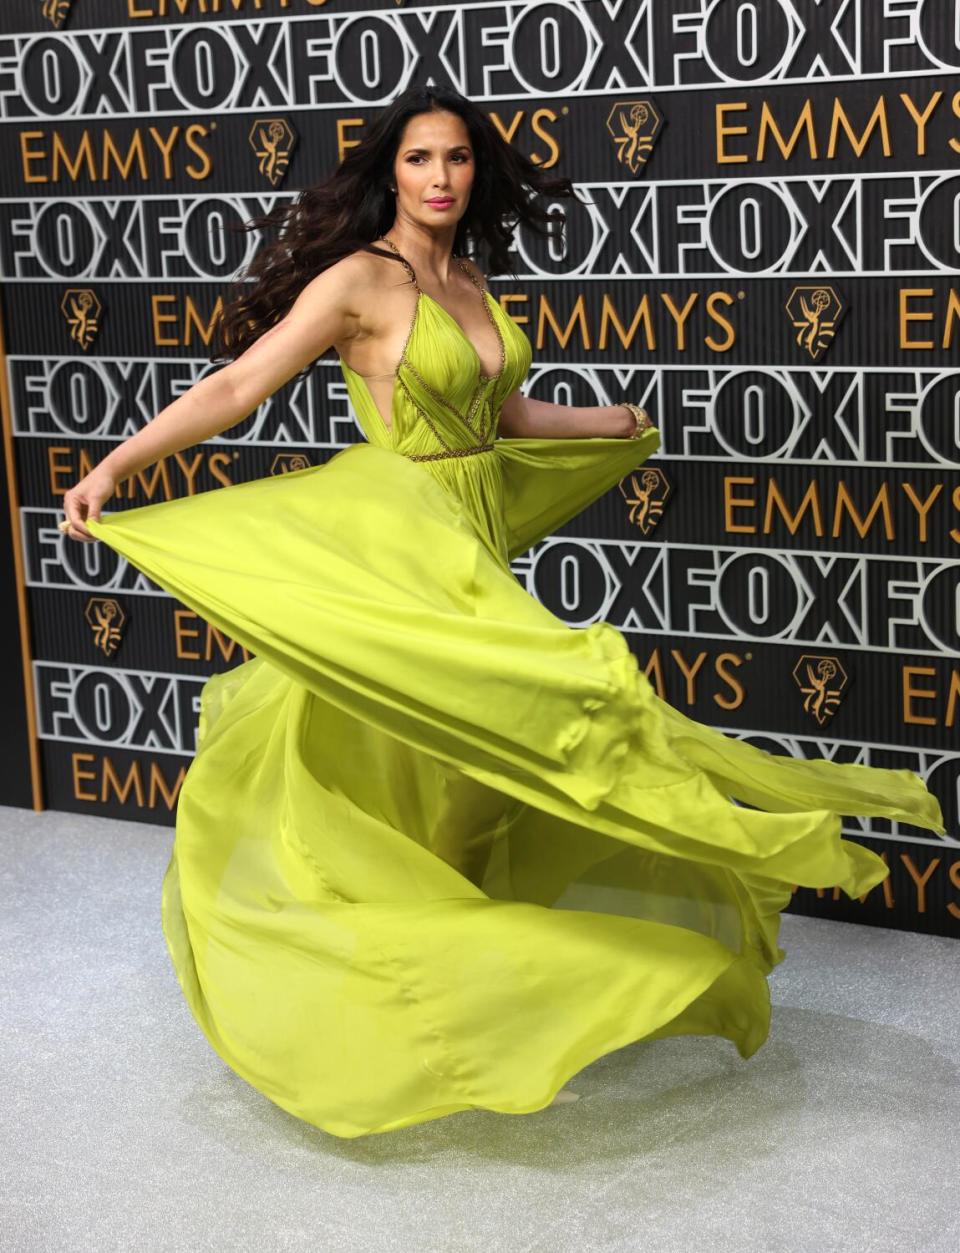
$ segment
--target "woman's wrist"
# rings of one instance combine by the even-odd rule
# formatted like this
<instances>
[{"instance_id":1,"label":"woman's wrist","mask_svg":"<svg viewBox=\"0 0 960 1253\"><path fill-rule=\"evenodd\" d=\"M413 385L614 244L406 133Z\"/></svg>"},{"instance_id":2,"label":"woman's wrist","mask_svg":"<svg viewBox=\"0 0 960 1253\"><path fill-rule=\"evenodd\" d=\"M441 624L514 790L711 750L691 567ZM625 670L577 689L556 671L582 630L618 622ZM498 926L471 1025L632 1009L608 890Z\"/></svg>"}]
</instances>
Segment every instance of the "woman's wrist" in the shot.
<instances>
[{"instance_id":1,"label":"woman's wrist","mask_svg":"<svg viewBox=\"0 0 960 1253\"><path fill-rule=\"evenodd\" d=\"M123 471L118 465L118 456L122 443L103 456L94 468L95 470L109 474L119 483L123 478L128 477L128 473Z\"/></svg>"},{"instance_id":2,"label":"woman's wrist","mask_svg":"<svg viewBox=\"0 0 960 1253\"><path fill-rule=\"evenodd\" d=\"M620 402L621 410L625 413L627 426L626 437L631 438L639 438L647 430L655 425L646 410L631 402Z\"/></svg>"},{"instance_id":3,"label":"woman's wrist","mask_svg":"<svg viewBox=\"0 0 960 1253\"><path fill-rule=\"evenodd\" d=\"M634 417L624 404L618 404L613 407L611 416L616 425L615 429L611 431L612 435L619 438L631 438L635 432L636 422Z\"/></svg>"}]
</instances>

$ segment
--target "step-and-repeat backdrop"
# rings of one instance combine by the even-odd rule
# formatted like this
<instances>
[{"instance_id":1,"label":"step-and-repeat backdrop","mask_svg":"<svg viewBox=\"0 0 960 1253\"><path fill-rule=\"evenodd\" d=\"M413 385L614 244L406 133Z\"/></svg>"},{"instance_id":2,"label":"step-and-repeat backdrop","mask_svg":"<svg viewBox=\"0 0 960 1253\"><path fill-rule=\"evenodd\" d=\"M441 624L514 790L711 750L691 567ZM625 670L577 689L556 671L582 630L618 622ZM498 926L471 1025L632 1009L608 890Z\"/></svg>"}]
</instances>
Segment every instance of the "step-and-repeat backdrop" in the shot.
<instances>
[{"instance_id":1,"label":"step-and-repeat backdrop","mask_svg":"<svg viewBox=\"0 0 960 1253\"><path fill-rule=\"evenodd\" d=\"M605 619L624 632L656 690L688 714L775 752L918 771L941 800L951 838L884 821L848 819L845 830L886 857L892 876L859 902L831 890L795 892L793 910L960 936L960 63L958 0L514 0L448 4L398 0L4 0L0 22L0 263L3 278L4 422L14 553L8 573L8 680L26 702L4 775L4 801L23 804L27 768L36 805L171 824L180 783L194 751L199 694L205 675L244 660L243 650L99 545L70 543L57 530L62 495L91 465L205 373L225 287L259 242L228 229L325 176L395 94L416 82L448 82L481 104L511 144L578 183L564 250L520 234L515 277L493 277L491 286L534 345L529 393L562 403L597 405L628 397L653 411L664 436L661 453L572 523L514 563L518 579L573 627ZM123 509L321 462L360 437L334 357L303 384L286 386L239 426L124 481L111 508Z\"/></svg>"}]
</instances>

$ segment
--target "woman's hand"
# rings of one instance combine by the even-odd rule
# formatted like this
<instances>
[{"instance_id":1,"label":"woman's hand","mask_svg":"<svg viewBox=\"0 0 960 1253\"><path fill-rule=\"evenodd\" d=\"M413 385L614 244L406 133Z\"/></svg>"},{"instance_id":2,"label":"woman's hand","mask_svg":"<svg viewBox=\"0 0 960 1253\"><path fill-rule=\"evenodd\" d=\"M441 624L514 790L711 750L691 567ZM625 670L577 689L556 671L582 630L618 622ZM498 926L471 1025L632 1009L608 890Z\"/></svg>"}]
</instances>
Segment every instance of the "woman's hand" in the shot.
<instances>
[{"instance_id":1,"label":"woman's hand","mask_svg":"<svg viewBox=\"0 0 960 1253\"><path fill-rule=\"evenodd\" d=\"M85 524L88 517L99 521L102 503L112 496L116 488L117 479L110 471L101 465L94 468L64 494L63 505L69 526L61 526L67 536L72 539L95 542L96 538L90 533Z\"/></svg>"}]
</instances>

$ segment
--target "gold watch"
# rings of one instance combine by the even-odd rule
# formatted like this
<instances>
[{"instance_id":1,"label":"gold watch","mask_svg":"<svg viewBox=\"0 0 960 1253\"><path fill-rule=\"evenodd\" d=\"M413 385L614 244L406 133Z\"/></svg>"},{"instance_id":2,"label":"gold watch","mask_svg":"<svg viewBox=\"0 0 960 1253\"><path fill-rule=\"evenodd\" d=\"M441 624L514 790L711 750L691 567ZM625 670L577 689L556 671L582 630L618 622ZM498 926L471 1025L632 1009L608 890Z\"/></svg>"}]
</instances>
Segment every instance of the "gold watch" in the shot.
<instances>
[{"instance_id":1,"label":"gold watch","mask_svg":"<svg viewBox=\"0 0 960 1253\"><path fill-rule=\"evenodd\" d=\"M630 402L619 402L633 415L636 424L635 429L628 438L639 438L643 432L655 425L646 410Z\"/></svg>"}]
</instances>

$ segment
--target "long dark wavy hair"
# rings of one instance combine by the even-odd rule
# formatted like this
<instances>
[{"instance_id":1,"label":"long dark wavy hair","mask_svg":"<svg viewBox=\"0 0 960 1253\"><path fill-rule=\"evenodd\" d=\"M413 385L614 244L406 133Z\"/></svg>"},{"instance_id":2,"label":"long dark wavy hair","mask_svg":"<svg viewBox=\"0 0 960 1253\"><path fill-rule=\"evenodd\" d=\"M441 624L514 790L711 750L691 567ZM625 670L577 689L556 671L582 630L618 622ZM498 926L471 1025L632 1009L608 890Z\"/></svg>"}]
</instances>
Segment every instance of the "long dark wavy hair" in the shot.
<instances>
[{"instance_id":1,"label":"long dark wavy hair","mask_svg":"<svg viewBox=\"0 0 960 1253\"><path fill-rule=\"evenodd\" d=\"M398 260L395 254L371 244L392 226L396 213L395 193L390 191L395 159L405 125L410 117L433 109L457 113L466 124L475 159L475 177L466 211L457 224L453 254L473 258L486 274L510 273L509 245L518 223L544 237L556 231L562 237L565 221L562 215L542 207L537 198L576 196L569 178L552 177L505 141L487 115L464 95L443 86L422 86L404 92L379 115L360 144L348 152L333 173L321 184L301 191L296 199L233 229L244 231L263 230L269 238L250 262L245 275L233 281L218 327L212 363L233 361L284 316L309 281L346 256L361 250ZM314 361L298 377L313 369Z\"/></svg>"}]
</instances>

